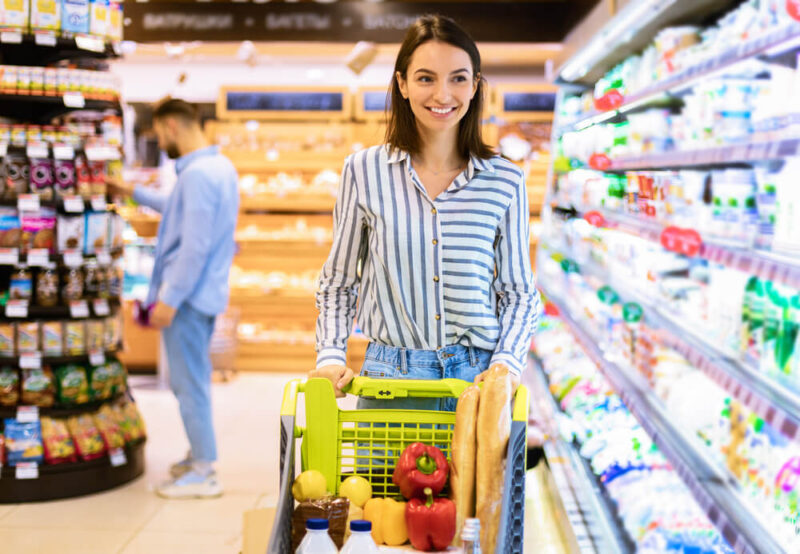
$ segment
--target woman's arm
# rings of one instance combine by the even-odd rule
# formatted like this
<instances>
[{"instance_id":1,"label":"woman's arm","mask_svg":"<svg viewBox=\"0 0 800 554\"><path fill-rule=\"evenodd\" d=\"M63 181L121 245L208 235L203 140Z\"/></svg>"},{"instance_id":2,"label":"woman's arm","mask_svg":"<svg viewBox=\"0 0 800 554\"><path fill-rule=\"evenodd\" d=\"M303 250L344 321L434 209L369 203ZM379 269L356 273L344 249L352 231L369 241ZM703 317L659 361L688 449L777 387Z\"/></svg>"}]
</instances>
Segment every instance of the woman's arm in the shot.
<instances>
[{"instance_id":1,"label":"woman's arm","mask_svg":"<svg viewBox=\"0 0 800 554\"><path fill-rule=\"evenodd\" d=\"M524 175L520 174L517 193L499 226L499 240L495 248L495 256L498 274L494 284L495 292L498 296L498 316L500 328L500 336L489 366L497 363L507 365L513 374L520 375L526 366L526 360L531 338L537 325L541 310L540 296L535 286L530 260L529 225L529 208Z\"/></svg>"}]
</instances>

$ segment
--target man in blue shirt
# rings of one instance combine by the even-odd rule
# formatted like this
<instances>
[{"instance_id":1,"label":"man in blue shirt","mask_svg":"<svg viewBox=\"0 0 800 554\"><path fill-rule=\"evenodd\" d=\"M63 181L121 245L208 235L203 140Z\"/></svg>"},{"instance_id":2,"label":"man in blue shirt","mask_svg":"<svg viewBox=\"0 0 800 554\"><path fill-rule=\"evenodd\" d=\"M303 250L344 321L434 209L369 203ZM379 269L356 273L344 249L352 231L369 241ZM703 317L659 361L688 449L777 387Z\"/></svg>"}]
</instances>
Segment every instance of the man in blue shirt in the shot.
<instances>
[{"instance_id":1,"label":"man in blue shirt","mask_svg":"<svg viewBox=\"0 0 800 554\"><path fill-rule=\"evenodd\" d=\"M148 299L151 325L161 329L169 367L170 385L179 402L180 411L190 446L188 457L170 467L171 480L158 487L157 494L169 498L218 497L223 492L213 467L217 454L211 407L211 364L209 347L216 316L224 311L228 302L228 277L235 249L234 238L239 200L236 170L228 159L220 154L218 147L208 144L194 106L178 99L167 99L154 106L153 125L161 149L176 161L177 181L172 193L165 195L141 186L131 186L115 180L109 180L111 192L131 197L141 204L153 208L162 214Z\"/></svg>"}]
</instances>

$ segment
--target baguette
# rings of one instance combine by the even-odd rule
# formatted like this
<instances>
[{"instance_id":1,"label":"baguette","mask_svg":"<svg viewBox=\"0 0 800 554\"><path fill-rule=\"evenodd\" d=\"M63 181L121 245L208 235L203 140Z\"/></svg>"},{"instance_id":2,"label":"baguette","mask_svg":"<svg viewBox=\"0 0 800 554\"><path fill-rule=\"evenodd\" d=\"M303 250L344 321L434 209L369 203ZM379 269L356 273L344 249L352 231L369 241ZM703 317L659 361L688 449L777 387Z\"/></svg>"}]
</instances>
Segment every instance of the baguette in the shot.
<instances>
[{"instance_id":1,"label":"baguette","mask_svg":"<svg viewBox=\"0 0 800 554\"><path fill-rule=\"evenodd\" d=\"M453 542L454 546L461 546L461 532L465 519L474 517L475 509L475 472L476 450L476 425L480 392L480 388L476 385L471 385L465 389L458 399L456 411L456 419L452 442L450 479L451 497L456 506L456 532Z\"/></svg>"},{"instance_id":2,"label":"baguette","mask_svg":"<svg viewBox=\"0 0 800 554\"><path fill-rule=\"evenodd\" d=\"M511 382L508 368L499 364L491 367L484 382L480 397L477 424L477 447L479 454L476 460L476 513L480 521L480 536L482 551L487 554L494 553L500 524L507 446L510 434L511 420L510 402L511 398Z\"/></svg>"}]
</instances>

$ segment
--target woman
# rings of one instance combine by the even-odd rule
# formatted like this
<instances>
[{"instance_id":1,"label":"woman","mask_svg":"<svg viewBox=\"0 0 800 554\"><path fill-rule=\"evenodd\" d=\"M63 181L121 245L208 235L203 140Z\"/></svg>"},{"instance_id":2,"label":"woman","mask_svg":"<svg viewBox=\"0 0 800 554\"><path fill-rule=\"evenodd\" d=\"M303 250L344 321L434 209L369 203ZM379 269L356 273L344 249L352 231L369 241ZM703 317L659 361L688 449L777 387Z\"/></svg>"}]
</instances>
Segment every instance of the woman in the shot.
<instances>
[{"instance_id":1,"label":"woman","mask_svg":"<svg viewBox=\"0 0 800 554\"><path fill-rule=\"evenodd\" d=\"M370 342L361 374L381 378L426 379L456 378L479 382L490 365L505 364L518 381L525 364L529 343L541 309L533 281L529 253L529 213L524 176L518 167L495 155L482 140L480 122L486 84L480 73L480 55L473 40L451 18L425 15L409 28L397 58L391 88L391 111L384 145L372 147L347 158L334 214L334 242L328 259L323 268L317 298L317 365L309 376L330 378L338 396L355 375L346 365L346 343L355 317ZM405 399L392 401L392 407L455 410L455 399ZM357 272L361 242L366 250L362 277ZM359 408L379 407L382 401L361 398Z\"/></svg>"}]
</instances>

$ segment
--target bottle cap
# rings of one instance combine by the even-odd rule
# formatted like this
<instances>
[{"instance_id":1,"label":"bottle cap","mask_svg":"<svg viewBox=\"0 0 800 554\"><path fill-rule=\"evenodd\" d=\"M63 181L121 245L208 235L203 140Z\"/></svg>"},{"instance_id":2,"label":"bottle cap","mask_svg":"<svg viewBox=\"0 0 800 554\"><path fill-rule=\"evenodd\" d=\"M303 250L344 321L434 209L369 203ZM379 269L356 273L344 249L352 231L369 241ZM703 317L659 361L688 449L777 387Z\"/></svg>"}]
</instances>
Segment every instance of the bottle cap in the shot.
<instances>
[{"instance_id":1,"label":"bottle cap","mask_svg":"<svg viewBox=\"0 0 800 554\"><path fill-rule=\"evenodd\" d=\"M306 520L306 529L311 530L327 530L329 527L329 523L327 519L321 518L310 518Z\"/></svg>"},{"instance_id":2,"label":"bottle cap","mask_svg":"<svg viewBox=\"0 0 800 554\"><path fill-rule=\"evenodd\" d=\"M350 528L351 532L370 532L372 528L371 522L366 520L352 520L350 523Z\"/></svg>"}]
</instances>

